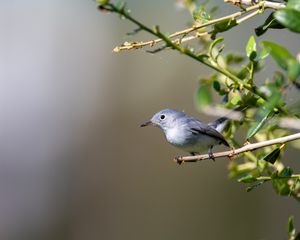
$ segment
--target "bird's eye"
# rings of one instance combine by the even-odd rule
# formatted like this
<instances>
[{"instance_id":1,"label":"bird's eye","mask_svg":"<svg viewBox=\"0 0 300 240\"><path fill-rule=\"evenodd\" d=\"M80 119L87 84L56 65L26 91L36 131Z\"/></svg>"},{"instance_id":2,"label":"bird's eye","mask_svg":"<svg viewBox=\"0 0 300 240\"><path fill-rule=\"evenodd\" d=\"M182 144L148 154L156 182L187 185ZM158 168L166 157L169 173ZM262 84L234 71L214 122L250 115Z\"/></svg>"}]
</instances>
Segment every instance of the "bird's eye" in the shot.
<instances>
[{"instance_id":1,"label":"bird's eye","mask_svg":"<svg viewBox=\"0 0 300 240\"><path fill-rule=\"evenodd\" d=\"M164 120L162 119L165 119L165 115L161 115L160 118L160 119Z\"/></svg>"}]
</instances>

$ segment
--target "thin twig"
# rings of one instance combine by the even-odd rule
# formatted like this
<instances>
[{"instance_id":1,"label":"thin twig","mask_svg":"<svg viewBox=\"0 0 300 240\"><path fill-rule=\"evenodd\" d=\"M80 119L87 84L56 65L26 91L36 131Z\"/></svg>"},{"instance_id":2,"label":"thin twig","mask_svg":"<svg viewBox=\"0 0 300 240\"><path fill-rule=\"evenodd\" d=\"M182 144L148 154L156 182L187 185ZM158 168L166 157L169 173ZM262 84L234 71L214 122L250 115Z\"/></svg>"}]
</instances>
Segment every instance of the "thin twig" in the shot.
<instances>
[{"instance_id":1,"label":"thin twig","mask_svg":"<svg viewBox=\"0 0 300 240\"><path fill-rule=\"evenodd\" d=\"M113 50L113 52L119 52L123 50L139 49L140 48L147 46L154 46L154 45L163 41L163 39L159 38L157 39L144 42L143 41L139 42L126 42L124 43L120 46L115 47ZM208 32L205 32L201 33L197 33L194 35L182 38L179 38L172 40L172 42L179 45L180 44L185 42L190 41L197 38L208 35Z\"/></svg>"},{"instance_id":2,"label":"thin twig","mask_svg":"<svg viewBox=\"0 0 300 240\"><path fill-rule=\"evenodd\" d=\"M196 24L191 27L174 33L169 35L168 38L172 38L184 35L184 36L190 34L190 33L205 27L207 27L226 20L233 20L238 18L245 14L246 14L254 10L258 10L253 13L249 14L237 21L237 25L248 19L260 13L259 9L263 8L267 8L278 9L285 7L285 5L280 3L281 4L278 4L266 1L262 1L254 5L247 2L240 1L242 4L247 5L253 5L240 11L229 15L208 21L204 23L198 24ZM143 41L139 42L126 42L124 43L120 46L115 47L113 50L115 52L119 52L125 50L138 49L147 46L154 46L154 45L163 41L163 39L159 38L155 39L144 42ZM192 38L186 38L185 41L190 41L188 40L194 39L194 37ZM174 40L174 42L176 42L180 40L180 38ZM230 0L226 2L233 2L231 1Z\"/></svg>"},{"instance_id":3,"label":"thin twig","mask_svg":"<svg viewBox=\"0 0 300 240\"><path fill-rule=\"evenodd\" d=\"M300 174L293 174L290 176L276 176L275 179L289 179L293 178L294 179L300 179ZM272 180L272 177L270 176L262 176L254 178L258 181L267 181Z\"/></svg>"},{"instance_id":4,"label":"thin twig","mask_svg":"<svg viewBox=\"0 0 300 240\"><path fill-rule=\"evenodd\" d=\"M250 14L247 15L243 17L238 19L237 22L237 24L240 24L245 21L259 14L260 14L260 10L259 9L255 11L250 13Z\"/></svg>"},{"instance_id":5,"label":"thin twig","mask_svg":"<svg viewBox=\"0 0 300 240\"><path fill-rule=\"evenodd\" d=\"M186 35L194 31L211 25L227 20L232 19L232 20L245 14L248 12L261 8L264 5L260 3L253 6L249 7L242 11L237 12L232 14L215 19L208 21L204 23L196 24L193 26L189 28L179 31L176 32L170 35L169 34L169 38L178 37L176 36L182 35Z\"/></svg>"},{"instance_id":6,"label":"thin twig","mask_svg":"<svg viewBox=\"0 0 300 240\"><path fill-rule=\"evenodd\" d=\"M254 4L260 1L256 0L258 1L248 0L224 0L225 3L229 3L235 5L244 5L249 6ZM271 8L277 10L278 10L285 7L286 5L283 3L278 2L264 1L264 7L267 8Z\"/></svg>"},{"instance_id":7,"label":"thin twig","mask_svg":"<svg viewBox=\"0 0 300 240\"><path fill-rule=\"evenodd\" d=\"M203 55L197 55L187 48L184 48L179 45L172 42L168 37L161 33L157 25L155 28L155 35L162 39L167 45L174 49L204 64L209 67L226 76L234 82L239 84L246 89L255 95L265 100L266 100L266 96L262 93L255 87L250 85L239 78L226 69L218 67L216 64L210 61L207 61L206 57L201 56Z\"/></svg>"},{"instance_id":8,"label":"thin twig","mask_svg":"<svg viewBox=\"0 0 300 240\"><path fill-rule=\"evenodd\" d=\"M299 139L300 139L300 133L296 133L296 134L291 135L274 139L246 145L242 147L237 149L233 149L229 151L220 152L216 153L213 154L214 158L227 157L231 159L236 156L242 153L250 151L253 151L257 149L277 144L282 144ZM207 153L202 155L190 156L177 157L173 160L177 162L177 163L188 162L193 162L205 160L210 159L210 157Z\"/></svg>"},{"instance_id":9,"label":"thin twig","mask_svg":"<svg viewBox=\"0 0 300 240\"><path fill-rule=\"evenodd\" d=\"M156 40L145 42L148 43L155 44L156 42L165 41L166 47L170 47L196 60L213 69L226 76L234 82L239 84L250 92L259 97L266 100L266 96L262 93L254 86L252 86L244 81L233 74L229 70L219 67L216 63L207 60L207 56L196 54L189 49L180 46L180 42L181 38L173 40L171 38L176 36L183 35L184 37L191 32L203 27L217 23L226 20L230 20L233 18L243 15L243 14L253 10L261 9L264 3L264 1L259 2L259 3L244 10L218 19L215 19L199 25L195 25L191 28L186 29L167 36L160 32L157 26L153 29L146 26L137 20L130 16L128 12L125 7L119 8L113 4L109 3L103 6L100 6L100 10L104 10L119 13L120 15L134 23L140 28L149 33L159 38ZM121 51L123 46L126 49L132 48L131 45L135 48L139 48L140 46L138 42L130 43L126 42L120 47L115 48L114 51Z\"/></svg>"},{"instance_id":10,"label":"thin twig","mask_svg":"<svg viewBox=\"0 0 300 240\"><path fill-rule=\"evenodd\" d=\"M205 27L224 21L224 20L235 19L253 10L255 10L261 8L262 4L260 3L255 5L245 9L245 10L234 13L227 16L221 17L220 18L211 20L204 23L199 24L195 24L195 25L191 27L174 33L169 35L168 38L172 38L180 36L189 34L192 32ZM143 41L139 42L126 42L124 43L120 46L115 47L113 50L115 52L119 52L125 50L137 49L141 48L145 46L152 46L163 41L163 39L159 38L155 39L144 42Z\"/></svg>"},{"instance_id":11,"label":"thin twig","mask_svg":"<svg viewBox=\"0 0 300 240\"><path fill-rule=\"evenodd\" d=\"M178 38L174 40L172 40L172 44L173 43L177 45L179 45L185 42L193 40L209 34L208 32L204 32L202 33L197 33L194 35L182 38ZM161 51L169 47L166 45L164 45L154 50L145 50L149 53L156 53Z\"/></svg>"}]
</instances>

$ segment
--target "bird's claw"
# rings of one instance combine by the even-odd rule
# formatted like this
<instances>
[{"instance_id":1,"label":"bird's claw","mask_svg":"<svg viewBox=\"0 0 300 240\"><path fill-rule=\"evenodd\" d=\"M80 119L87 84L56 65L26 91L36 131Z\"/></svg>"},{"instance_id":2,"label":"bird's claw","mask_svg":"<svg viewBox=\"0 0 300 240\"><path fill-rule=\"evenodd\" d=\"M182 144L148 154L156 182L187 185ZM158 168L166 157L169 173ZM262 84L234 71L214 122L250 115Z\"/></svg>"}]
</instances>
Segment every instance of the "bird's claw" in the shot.
<instances>
[{"instance_id":1,"label":"bird's claw","mask_svg":"<svg viewBox=\"0 0 300 240\"><path fill-rule=\"evenodd\" d=\"M213 160L214 162L215 160L215 158L212 152L212 147L210 147L208 151L208 154L209 158Z\"/></svg>"},{"instance_id":2,"label":"bird's claw","mask_svg":"<svg viewBox=\"0 0 300 240\"><path fill-rule=\"evenodd\" d=\"M211 160L215 161L215 158L212 152L209 152L208 154L210 159L213 159Z\"/></svg>"},{"instance_id":3,"label":"bird's claw","mask_svg":"<svg viewBox=\"0 0 300 240\"><path fill-rule=\"evenodd\" d=\"M174 157L176 158L174 159L177 164L180 165L185 161L182 160L182 156L176 156L178 157Z\"/></svg>"}]
</instances>

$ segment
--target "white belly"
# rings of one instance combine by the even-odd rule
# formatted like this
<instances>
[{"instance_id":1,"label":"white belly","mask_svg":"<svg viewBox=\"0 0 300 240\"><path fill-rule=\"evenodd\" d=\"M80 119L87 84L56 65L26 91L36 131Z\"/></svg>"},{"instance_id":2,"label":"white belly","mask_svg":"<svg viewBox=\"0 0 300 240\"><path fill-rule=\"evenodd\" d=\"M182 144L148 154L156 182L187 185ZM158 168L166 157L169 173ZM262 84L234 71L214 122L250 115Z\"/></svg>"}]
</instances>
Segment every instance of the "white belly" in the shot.
<instances>
[{"instance_id":1,"label":"white belly","mask_svg":"<svg viewBox=\"0 0 300 240\"><path fill-rule=\"evenodd\" d=\"M196 135L190 134L182 134L182 131L178 131L178 129L174 128L176 129L171 129L167 131L166 136L168 142L173 145L185 151L190 152L200 152L207 151L210 147L218 144L218 141L211 137L203 134Z\"/></svg>"}]
</instances>

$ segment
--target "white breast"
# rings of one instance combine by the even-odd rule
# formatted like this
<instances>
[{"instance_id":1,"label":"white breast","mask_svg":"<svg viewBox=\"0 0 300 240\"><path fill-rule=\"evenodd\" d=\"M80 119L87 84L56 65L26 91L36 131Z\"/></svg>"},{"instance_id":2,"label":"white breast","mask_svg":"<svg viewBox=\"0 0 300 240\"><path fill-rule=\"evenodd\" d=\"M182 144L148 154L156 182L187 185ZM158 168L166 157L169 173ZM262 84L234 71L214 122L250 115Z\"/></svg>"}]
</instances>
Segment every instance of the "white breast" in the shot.
<instances>
[{"instance_id":1,"label":"white breast","mask_svg":"<svg viewBox=\"0 0 300 240\"><path fill-rule=\"evenodd\" d=\"M177 128L171 128L173 129L168 129L165 134L168 142L177 146L184 145L186 141L186 136Z\"/></svg>"}]
</instances>

